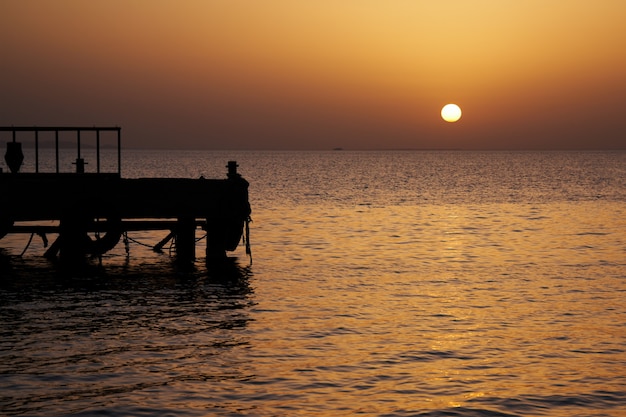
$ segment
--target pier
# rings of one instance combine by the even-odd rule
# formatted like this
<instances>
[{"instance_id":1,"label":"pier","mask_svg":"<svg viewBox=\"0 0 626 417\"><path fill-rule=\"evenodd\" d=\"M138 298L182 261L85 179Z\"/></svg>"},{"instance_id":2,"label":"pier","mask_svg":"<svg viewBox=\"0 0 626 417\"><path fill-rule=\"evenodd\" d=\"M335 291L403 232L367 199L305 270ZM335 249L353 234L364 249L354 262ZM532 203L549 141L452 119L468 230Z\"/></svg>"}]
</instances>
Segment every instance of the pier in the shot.
<instances>
[{"instance_id":1,"label":"pier","mask_svg":"<svg viewBox=\"0 0 626 417\"><path fill-rule=\"evenodd\" d=\"M121 174L121 127L0 127L0 132L11 132L11 140L6 145L5 161L10 170L0 172L0 239L8 234L17 233L39 235L47 247L44 256L71 263L79 262L90 256L100 256L114 248L126 231L163 230L168 234L152 248L158 251L170 240L175 241L176 256L179 261L190 262L195 261L196 230L201 229L206 232L206 251L207 261L226 258L226 252L235 250L241 241L249 219L248 182L238 173L236 161L228 161L226 179L150 178L123 178ZM73 163L74 172L66 172L59 165L59 132L76 136L76 157ZM53 172L40 172L40 134L49 135L54 135L55 165ZM117 154L117 166L115 170L105 170L101 165L101 133L113 135ZM24 158L21 142L17 140L18 133L20 138L26 134L34 136L34 172L21 172ZM95 134L95 141L88 146L95 147L96 161L85 161L81 152L81 143L88 135L91 140ZM84 172L87 163L95 163L94 172ZM57 236L48 247L48 234Z\"/></svg>"}]
</instances>

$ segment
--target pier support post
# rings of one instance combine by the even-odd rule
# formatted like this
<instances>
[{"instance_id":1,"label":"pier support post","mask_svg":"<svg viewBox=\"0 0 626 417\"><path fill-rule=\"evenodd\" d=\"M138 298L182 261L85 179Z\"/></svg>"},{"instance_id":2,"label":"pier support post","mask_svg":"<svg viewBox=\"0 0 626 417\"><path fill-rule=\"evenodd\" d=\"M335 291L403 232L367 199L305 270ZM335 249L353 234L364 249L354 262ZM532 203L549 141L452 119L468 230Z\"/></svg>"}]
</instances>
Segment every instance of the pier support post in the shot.
<instances>
[{"instance_id":1,"label":"pier support post","mask_svg":"<svg viewBox=\"0 0 626 417\"><path fill-rule=\"evenodd\" d=\"M217 220L206 219L206 224L205 228L207 233L206 252L206 257L207 261L212 260L226 259L226 250L225 246L223 225L216 221Z\"/></svg>"},{"instance_id":2,"label":"pier support post","mask_svg":"<svg viewBox=\"0 0 626 417\"><path fill-rule=\"evenodd\" d=\"M176 236L176 250L177 260L183 262L193 262L195 259L195 229L196 227L195 218L191 217L180 217L177 219Z\"/></svg>"},{"instance_id":3,"label":"pier support post","mask_svg":"<svg viewBox=\"0 0 626 417\"><path fill-rule=\"evenodd\" d=\"M59 251L59 256L62 263L69 265L79 265L86 261L87 249L90 240L87 234L88 219L76 212L69 215L65 215L60 219L59 230L59 237L53 244L50 249L46 252L46 256L53 257L56 251Z\"/></svg>"}]
</instances>

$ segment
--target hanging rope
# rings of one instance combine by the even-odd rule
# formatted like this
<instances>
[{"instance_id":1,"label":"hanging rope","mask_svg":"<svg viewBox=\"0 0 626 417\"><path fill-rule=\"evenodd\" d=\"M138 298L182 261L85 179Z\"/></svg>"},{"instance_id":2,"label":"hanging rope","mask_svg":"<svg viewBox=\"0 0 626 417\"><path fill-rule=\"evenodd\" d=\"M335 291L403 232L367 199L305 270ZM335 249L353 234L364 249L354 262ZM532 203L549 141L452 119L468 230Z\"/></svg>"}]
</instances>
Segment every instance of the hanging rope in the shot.
<instances>
[{"instance_id":1,"label":"hanging rope","mask_svg":"<svg viewBox=\"0 0 626 417\"><path fill-rule=\"evenodd\" d=\"M31 233L30 237L26 246L22 252L19 256L22 257L25 253L29 247L35 234L36 233Z\"/></svg>"},{"instance_id":2,"label":"hanging rope","mask_svg":"<svg viewBox=\"0 0 626 417\"><path fill-rule=\"evenodd\" d=\"M129 240L127 241L132 241L132 242L149 248L153 248L153 245L146 244L128 236L125 237Z\"/></svg>"},{"instance_id":3,"label":"hanging rope","mask_svg":"<svg viewBox=\"0 0 626 417\"><path fill-rule=\"evenodd\" d=\"M176 241L177 237L175 234L174 236L170 242L169 251L169 255L172 256L172 252L174 247L176 246Z\"/></svg>"},{"instance_id":4,"label":"hanging rope","mask_svg":"<svg viewBox=\"0 0 626 417\"><path fill-rule=\"evenodd\" d=\"M96 228L95 235L96 242L97 241L99 241L101 237L100 238L100 233L99 228ZM99 266L102 266L102 253L98 253L97 257ZM100 220L99 218L95 218L96 224L99 224Z\"/></svg>"},{"instance_id":5,"label":"hanging rope","mask_svg":"<svg viewBox=\"0 0 626 417\"><path fill-rule=\"evenodd\" d=\"M95 235L96 240L100 240L100 233L99 228L96 228ZM98 224L100 223L100 219L98 218L95 219L96 224Z\"/></svg>"},{"instance_id":6,"label":"hanging rope","mask_svg":"<svg viewBox=\"0 0 626 417\"><path fill-rule=\"evenodd\" d=\"M125 230L125 232L123 232L123 242L125 246L125 249L127 258L129 258L130 252L130 248L128 234Z\"/></svg>"},{"instance_id":7,"label":"hanging rope","mask_svg":"<svg viewBox=\"0 0 626 417\"><path fill-rule=\"evenodd\" d=\"M250 239L250 230L249 225L252 221L252 219L249 215L245 222L245 234L244 232L245 249L246 253L249 257L250 261L251 266L253 261L252 257Z\"/></svg>"}]
</instances>

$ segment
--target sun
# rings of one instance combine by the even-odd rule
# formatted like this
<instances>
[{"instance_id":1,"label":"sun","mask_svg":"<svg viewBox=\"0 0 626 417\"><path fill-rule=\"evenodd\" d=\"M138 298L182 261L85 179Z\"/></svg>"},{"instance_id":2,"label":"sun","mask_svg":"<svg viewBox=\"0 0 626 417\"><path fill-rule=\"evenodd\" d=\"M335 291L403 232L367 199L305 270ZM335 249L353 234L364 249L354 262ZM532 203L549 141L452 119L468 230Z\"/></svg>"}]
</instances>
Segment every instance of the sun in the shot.
<instances>
[{"instance_id":1,"label":"sun","mask_svg":"<svg viewBox=\"0 0 626 417\"><path fill-rule=\"evenodd\" d=\"M441 118L447 122L456 122L461 118L462 112L459 106L455 104L446 104L441 111Z\"/></svg>"}]
</instances>

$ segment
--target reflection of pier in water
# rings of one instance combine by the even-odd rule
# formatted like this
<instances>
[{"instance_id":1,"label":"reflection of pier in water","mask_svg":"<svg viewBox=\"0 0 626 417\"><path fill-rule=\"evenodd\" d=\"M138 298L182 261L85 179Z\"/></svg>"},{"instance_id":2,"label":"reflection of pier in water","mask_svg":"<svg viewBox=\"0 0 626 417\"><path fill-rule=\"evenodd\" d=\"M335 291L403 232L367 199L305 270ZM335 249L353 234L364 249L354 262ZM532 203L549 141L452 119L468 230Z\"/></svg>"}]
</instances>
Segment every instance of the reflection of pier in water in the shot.
<instances>
[{"instance_id":1,"label":"reflection of pier in water","mask_svg":"<svg viewBox=\"0 0 626 417\"><path fill-rule=\"evenodd\" d=\"M170 240L175 241L177 259L186 262L193 261L195 256L196 229L201 228L207 232L206 254L207 260L224 258L227 251L235 251L247 227L250 211L248 199L248 182L237 173L236 161L228 161L227 179L144 178L126 179L121 177L121 127L0 127L0 132L12 132L12 140L7 143L5 160L10 172L0 171L0 238L10 233L38 234L47 246L47 233L59 235L46 252L46 256L53 258L57 256L70 263L81 261L87 256L100 256L115 247L124 233L139 230L167 230L169 234L153 248L157 251ZM74 163L76 172L62 172L59 163L59 132L75 132L77 156ZM43 132L55 132L55 172L40 172L39 149L39 135ZM100 159L101 133L115 135L117 147L117 171L103 172ZM21 144L15 137L23 132L34 133L35 172L20 172L24 157ZM81 140L95 133L96 163L95 172L85 172L85 161L81 154ZM49 225L49 221L55 221L56 225Z\"/></svg>"}]
</instances>

